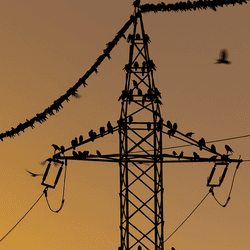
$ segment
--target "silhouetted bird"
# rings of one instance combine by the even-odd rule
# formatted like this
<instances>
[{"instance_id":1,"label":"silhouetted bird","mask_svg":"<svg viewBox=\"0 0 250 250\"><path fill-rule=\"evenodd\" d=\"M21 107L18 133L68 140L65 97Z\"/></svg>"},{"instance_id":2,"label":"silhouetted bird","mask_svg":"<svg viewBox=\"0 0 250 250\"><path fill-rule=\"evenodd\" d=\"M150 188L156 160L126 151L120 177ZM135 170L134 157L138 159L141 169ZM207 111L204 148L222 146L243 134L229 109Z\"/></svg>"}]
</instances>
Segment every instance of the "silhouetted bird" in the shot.
<instances>
[{"instance_id":1,"label":"silhouetted bird","mask_svg":"<svg viewBox=\"0 0 250 250\"><path fill-rule=\"evenodd\" d=\"M226 64L230 64L231 62L227 60L227 55L228 57L227 52L224 48L223 50L221 50L220 54L220 58L216 60L218 61L214 63L219 64L223 63Z\"/></svg>"},{"instance_id":2,"label":"silhouetted bird","mask_svg":"<svg viewBox=\"0 0 250 250\"><path fill-rule=\"evenodd\" d=\"M43 176L43 174L36 174L31 172L26 169L25 169L32 177L41 176Z\"/></svg>"},{"instance_id":3,"label":"silhouetted bird","mask_svg":"<svg viewBox=\"0 0 250 250\"><path fill-rule=\"evenodd\" d=\"M79 137L79 144L83 142L83 136L81 134Z\"/></svg>"},{"instance_id":4,"label":"silhouetted bird","mask_svg":"<svg viewBox=\"0 0 250 250\"><path fill-rule=\"evenodd\" d=\"M224 161L229 161L229 159L228 155L223 154L221 157L221 160Z\"/></svg>"},{"instance_id":5,"label":"silhouetted bird","mask_svg":"<svg viewBox=\"0 0 250 250\"><path fill-rule=\"evenodd\" d=\"M129 116L129 126L133 121L133 117L131 116Z\"/></svg>"},{"instance_id":6,"label":"silhouetted bird","mask_svg":"<svg viewBox=\"0 0 250 250\"><path fill-rule=\"evenodd\" d=\"M201 148L206 146L205 141L204 137L203 139L202 137L198 142L199 149L201 150L203 149Z\"/></svg>"},{"instance_id":7,"label":"silhouetted bird","mask_svg":"<svg viewBox=\"0 0 250 250\"><path fill-rule=\"evenodd\" d=\"M100 151L96 150L97 155L100 157L101 155Z\"/></svg>"},{"instance_id":8,"label":"silhouetted bird","mask_svg":"<svg viewBox=\"0 0 250 250\"><path fill-rule=\"evenodd\" d=\"M149 121L147 124L147 130L149 131L151 128L151 123Z\"/></svg>"},{"instance_id":9,"label":"silhouetted bird","mask_svg":"<svg viewBox=\"0 0 250 250\"><path fill-rule=\"evenodd\" d=\"M176 151L173 151L173 155L176 156L177 155Z\"/></svg>"},{"instance_id":10,"label":"silhouetted bird","mask_svg":"<svg viewBox=\"0 0 250 250\"><path fill-rule=\"evenodd\" d=\"M174 123L172 129L176 131L177 129L177 123Z\"/></svg>"},{"instance_id":11,"label":"silhouetted bird","mask_svg":"<svg viewBox=\"0 0 250 250\"><path fill-rule=\"evenodd\" d=\"M189 132L184 135L187 137L193 137L191 136L195 133L191 132Z\"/></svg>"},{"instance_id":12,"label":"silhouetted bird","mask_svg":"<svg viewBox=\"0 0 250 250\"><path fill-rule=\"evenodd\" d=\"M100 127L99 132L100 130L100 135L103 136L105 132L105 127Z\"/></svg>"},{"instance_id":13,"label":"silhouetted bird","mask_svg":"<svg viewBox=\"0 0 250 250\"><path fill-rule=\"evenodd\" d=\"M193 152L193 155L195 160L200 158L198 154L195 152Z\"/></svg>"},{"instance_id":14,"label":"silhouetted bird","mask_svg":"<svg viewBox=\"0 0 250 250\"><path fill-rule=\"evenodd\" d=\"M138 95L141 96L142 94L142 90L139 88L137 88L138 92Z\"/></svg>"},{"instance_id":15,"label":"silhouetted bird","mask_svg":"<svg viewBox=\"0 0 250 250\"><path fill-rule=\"evenodd\" d=\"M214 144L212 144L211 147L211 152L216 154L217 152L216 153L216 148Z\"/></svg>"},{"instance_id":16,"label":"silhouetted bird","mask_svg":"<svg viewBox=\"0 0 250 250\"><path fill-rule=\"evenodd\" d=\"M107 126L108 133L112 133L113 135L113 128L110 122L111 121L108 121Z\"/></svg>"},{"instance_id":17,"label":"silhouetted bird","mask_svg":"<svg viewBox=\"0 0 250 250\"><path fill-rule=\"evenodd\" d=\"M139 33L137 33L136 36L136 40L140 40L141 38Z\"/></svg>"},{"instance_id":18,"label":"silhouetted bird","mask_svg":"<svg viewBox=\"0 0 250 250\"><path fill-rule=\"evenodd\" d=\"M58 150L59 151L60 150L59 146L55 145L57 144L52 144L52 145L54 149L54 153Z\"/></svg>"},{"instance_id":19,"label":"silhouetted bird","mask_svg":"<svg viewBox=\"0 0 250 250\"><path fill-rule=\"evenodd\" d=\"M161 94L158 89L159 88L155 88L155 92L156 96L162 98L161 95Z\"/></svg>"},{"instance_id":20,"label":"silhouetted bird","mask_svg":"<svg viewBox=\"0 0 250 250\"><path fill-rule=\"evenodd\" d=\"M140 5L140 0L135 0L133 3L134 7L139 7Z\"/></svg>"},{"instance_id":21,"label":"silhouetted bird","mask_svg":"<svg viewBox=\"0 0 250 250\"><path fill-rule=\"evenodd\" d=\"M142 77L144 75L147 63L145 62L147 61L143 61L142 64Z\"/></svg>"},{"instance_id":22,"label":"silhouetted bird","mask_svg":"<svg viewBox=\"0 0 250 250\"><path fill-rule=\"evenodd\" d=\"M180 161L180 158L182 158L184 153L182 150L178 158Z\"/></svg>"},{"instance_id":23,"label":"silhouetted bird","mask_svg":"<svg viewBox=\"0 0 250 250\"><path fill-rule=\"evenodd\" d=\"M79 156L77 152L76 151L72 151L73 156L76 158L80 157Z\"/></svg>"},{"instance_id":24,"label":"silhouetted bird","mask_svg":"<svg viewBox=\"0 0 250 250\"><path fill-rule=\"evenodd\" d=\"M168 119L166 126L171 129L172 129L172 124Z\"/></svg>"},{"instance_id":25,"label":"silhouetted bird","mask_svg":"<svg viewBox=\"0 0 250 250\"><path fill-rule=\"evenodd\" d=\"M131 42L133 39L133 35L131 34L129 34L127 38L127 42Z\"/></svg>"},{"instance_id":26,"label":"silhouetted bird","mask_svg":"<svg viewBox=\"0 0 250 250\"><path fill-rule=\"evenodd\" d=\"M71 142L72 149L73 147L74 151L78 143L77 140L76 136L75 139L74 138Z\"/></svg>"},{"instance_id":27,"label":"silhouetted bird","mask_svg":"<svg viewBox=\"0 0 250 250\"><path fill-rule=\"evenodd\" d=\"M142 250L142 248L139 244L138 249L138 250Z\"/></svg>"},{"instance_id":28,"label":"silhouetted bird","mask_svg":"<svg viewBox=\"0 0 250 250\"><path fill-rule=\"evenodd\" d=\"M97 133L93 132L92 128L89 132L89 135L92 141L94 141L96 138L96 134Z\"/></svg>"},{"instance_id":29,"label":"silhouetted bird","mask_svg":"<svg viewBox=\"0 0 250 250\"><path fill-rule=\"evenodd\" d=\"M210 160L211 161L215 161L217 157L217 155L215 155L209 158Z\"/></svg>"},{"instance_id":30,"label":"silhouetted bird","mask_svg":"<svg viewBox=\"0 0 250 250\"><path fill-rule=\"evenodd\" d=\"M155 100L156 105L157 104L163 105L162 104L162 103L157 97Z\"/></svg>"},{"instance_id":31,"label":"silhouetted bird","mask_svg":"<svg viewBox=\"0 0 250 250\"><path fill-rule=\"evenodd\" d=\"M134 67L136 71L137 71L137 70L139 67L139 65L137 61L134 63Z\"/></svg>"},{"instance_id":32,"label":"silhouetted bird","mask_svg":"<svg viewBox=\"0 0 250 250\"><path fill-rule=\"evenodd\" d=\"M61 152L64 153L65 149L66 148L62 145L60 148Z\"/></svg>"},{"instance_id":33,"label":"silhouetted bird","mask_svg":"<svg viewBox=\"0 0 250 250\"><path fill-rule=\"evenodd\" d=\"M227 145L225 145L225 149L226 149L228 155L229 151L231 153L235 152L231 149L231 147Z\"/></svg>"},{"instance_id":34,"label":"silhouetted bird","mask_svg":"<svg viewBox=\"0 0 250 250\"><path fill-rule=\"evenodd\" d=\"M133 80L133 84L135 88L138 88L138 84L137 81Z\"/></svg>"},{"instance_id":35,"label":"silhouetted bird","mask_svg":"<svg viewBox=\"0 0 250 250\"><path fill-rule=\"evenodd\" d=\"M172 246L171 250L175 250L174 246L173 248Z\"/></svg>"}]
</instances>

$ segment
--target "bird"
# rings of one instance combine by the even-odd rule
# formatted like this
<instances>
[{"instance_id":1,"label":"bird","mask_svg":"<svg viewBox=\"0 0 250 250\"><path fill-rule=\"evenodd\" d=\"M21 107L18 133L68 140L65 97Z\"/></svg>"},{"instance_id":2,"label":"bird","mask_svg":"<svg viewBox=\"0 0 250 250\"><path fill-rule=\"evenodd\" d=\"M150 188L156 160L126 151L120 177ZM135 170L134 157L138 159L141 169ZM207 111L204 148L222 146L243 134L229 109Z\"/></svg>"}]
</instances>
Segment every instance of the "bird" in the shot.
<instances>
[{"instance_id":1,"label":"bird","mask_svg":"<svg viewBox=\"0 0 250 250\"><path fill-rule=\"evenodd\" d=\"M137 88L138 94L140 96L142 96L142 90L139 88Z\"/></svg>"},{"instance_id":2,"label":"bird","mask_svg":"<svg viewBox=\"0 0 250 250\"><path fill-rule=\"evenodd\" d=\"M172 129L176 131L177 129L177 123L174 123Z\"/></svg>"},{"instance_id":3,"label":"bird","mask_svg":"<svg viewBox=\"0 0 250 250\"><path fill-rule=\"evenodd\" d=\"M182 150L178 158L180 161L180 158L182 158L184 153Z\"/></svg>"},{"instance_id":4,"label":"bird","mask_svg":"<svg viewBox=\"0 0 250 250\"><path fill-rule=\"evenodd\" d=\"M133 117L131 116L129 116L129 126L133 121Z\"/></svg>"},{"instance_id":5,"label":"bird","mask_svg":"<svg viewBox=\"0 0 250 250\"><path fill-rule=\"evenodd\" d=\"M73 156L76 158L80 157L79 156L77 152L76 151L72 151Z\"/></svg>"},{"instance_id":6,"label":"bird","mask_svg":"<svg viewBox=\"0 0 250 250\"><path fill-rule=\"evenodd\" d=\"M77 140L76 136L75 139L74 138L71 142L72 149L73 147L74 151L78 143Z\"/></svg>"},{"instance_id":7,"label":"bird","mask_svg":"<svg viewBox=\"0 0 250 250\"><path fill-rule=\"evenodd\" d=\"M200 158L198 154L195 152L193 152L194 159L199 159Z\"/></svg>"},{"instance_id":8,"label":"bird","mask_svg":"<svg viewBox=\"0 0 250 250\"><path fill-rule=\"evenodd\" d=\"M211 146L211 152L216 154L217 153L216 150L215 145L213 143Z\"/></svg>"},{"instance_id":9,"label":"bird","mask_svg":"<svg viewBox=\"0 0 250 250\"><path fill-rule=\"evenodd\" d=\"M174 246L173 248L172 246L171 250L175 250Z\"/></svg>"},{"instance_id":10,"label":"bird","mask_svg":"<svg viewBox=\"0 0 250 250\"><path fill-rule=\"evenodd\" d=\"M217 157L217 155L215 155L209 158L210 160L211 161L215 161Z\"/></svg>"},{"instance_id":11,"label":"bird","mask_svg":"<svg viewBox=\"0 0 250 250\"><path fill-rule=\"evenodd\" d=\"M52 145L54 149L54 153L58 150L59 152L60 149L58 145L54 144L52 144Z\"/></svg>"},{"instance_id":12,"label":"bird","mask_svg":"<svg viewBox=\"0 0 250 250\"><path fill-rule=\"evenodd\" d=\"M25 170L33 177L40 176L44 175L42 174L36 174L31 172L26 169Z\"/></svg>"},{"instance_id":13,"label":"bird","mask_svg":"<svg viewBox=\"0 0 250 250\"><path fill-rule=\"evenodd\" d=\"M100 157L101 155L100 151L96 150L97 155Z\"/></svg>"},{"instance_id":14,"label":"bird","mask_svg":"<svg viewBox=\"0 0 250 250\"><path fill-rule=\"evenodd\" d=\"M134 63L134 67L136 71L137 71L137 70L139 67L139 63L137 61Z\"/></svg>"},{"instance_id":15,"label":"bird","mask_svg":"<svg viewBox=\"0 0 250 250\"><path fill-rule=\"evenodd\" d=\"M64 153L65 149L66 148L62 145L60 148L61 152Z\"/></svg>"},{"instance_id":16,"label":"bird","mask_svg":"<svg viewBox=\"0 0 250 250\"><path fill-rule=\"evenodd\" d=\"M172 124L168 119L167 124L166 126L171 129L172 129Z\"/></svg>"},{"instance_id":17,"label":"bird","mask_svg":"<svg viewBox=\"0 0 250 250\"><path fill-rule=\"evenodd\" d=\"M100 127L99 132L100 130L100 135L103 136L105 132L105 127Z\"/></svg>"},{"instance_id":18,"label":"bird","mask_svg":"<svg viewBox=\"0 0 250 250\"><path fill-rule=\"evenodd\" d=\"M228 155L228 152L233 153L234 152L231 148L230 146L226 145L225 144L225 148L227 152Z\"/></svg>"},{"instance_id":19,"label":"bird","mask_svg":"<svg viewBox=\"0 0 250 250\"><path fill-rule=\"evenodd\" d=\"M147 124L147 130L149 131L151 128L151 123L149 121Z\"/></svg>"},{"instance_id":20,"label":"bird","mask_svg":"<svg viewBox=\"0 0 250 250\"><path fill-rule=\"evenodd\" d=\"M176 156L177 155L176 151L173 151L173 155Z\"/></svg>"},{"instance_id":21,"label":"bird","mask_svg":"<svg viewBox=\"0 0 250 250\"><path fill-rule=\"evenodd\" d=\"M109 120L107 124L108 133L112 133L113 135L113 128Z\"/></svg>"},{"instance_id":22,"label":"bird","mask_svg":"<svg viewBox=\"0 0 250 250\"><path fill-rule=\"evenodd\" d=\"M220 58L216 60L218 61L214 63L218 64L222 64L222 63L226 64L230 64L231 62L227 60L227 55L228 57L227 52L224 48L223 50L221 50L220 54Z\"/></svg>"},{"instance_id":23,"label":"bird","mask_svg":"<svg viewBox=\"0 0 250 250\"><path fill-rule=\"evenodd\" d=\"M195 133L191 132L189 132L184 135L187 137L193 137L191 136Z\"/></svg>"},{"instance_id":24,"label":"bird","mask_svg":"<svg viewBox=\"0 0 250 250\"><path fill-rule=\"evenodd\" d=\"M138 88L138 84L136 80L133 80L133 84L135 88Z\"/></svg>"},{"instance_id":25,"label":"bird","mask_svg":"<svg viewBox=\"0 0 250 250\"><path fill-rule=\"evenodd\" d=\"M201 148L206 146L205 141L204 137L203 139L202 137L198 142L199 149L201 150L203 149Z\"/></svg>"}]
</instances>

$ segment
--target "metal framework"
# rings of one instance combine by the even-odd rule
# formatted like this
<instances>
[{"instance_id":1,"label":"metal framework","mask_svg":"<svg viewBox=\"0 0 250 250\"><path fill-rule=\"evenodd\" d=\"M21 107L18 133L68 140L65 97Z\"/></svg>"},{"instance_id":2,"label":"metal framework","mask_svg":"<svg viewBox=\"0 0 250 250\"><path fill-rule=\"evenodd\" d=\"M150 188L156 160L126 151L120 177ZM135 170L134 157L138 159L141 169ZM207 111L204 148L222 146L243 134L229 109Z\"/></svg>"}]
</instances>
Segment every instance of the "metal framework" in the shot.
<instances>
[{"instance_id":1,"label":"metal framework","mask_svg":"<svg viewBox=\"0 0 250 250\"><path fill-rule=\"evenodd\" d=\"M126 75L125 87L119 99L122 100L119 124L119 151L120 155L119 159L120 173L120 225L121 249L124 250L136 249L140 245L147 249L163 250L163 228L164 224L163 215L163 194L162 151L162 125L163 121L160 110L160 93L156 87L154 82L153 73L155 66L149 55L148 44L150 41L148 35L145 34L142 17L135 7L135 16L137 16L133 24L133 33L129 35L127 40L130 44L129 59L129 63L125 65Z\"/></svg>"}]
</instances>

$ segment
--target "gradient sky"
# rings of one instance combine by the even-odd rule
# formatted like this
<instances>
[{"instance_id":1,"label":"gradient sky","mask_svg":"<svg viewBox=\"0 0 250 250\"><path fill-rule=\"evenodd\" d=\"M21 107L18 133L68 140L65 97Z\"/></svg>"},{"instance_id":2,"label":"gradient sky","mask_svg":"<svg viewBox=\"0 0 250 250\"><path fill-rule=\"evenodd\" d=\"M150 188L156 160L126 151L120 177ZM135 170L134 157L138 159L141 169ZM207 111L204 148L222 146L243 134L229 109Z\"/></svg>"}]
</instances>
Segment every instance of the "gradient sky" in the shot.
<instances>
[{"instance_id":1,"label":"gradient sky","mask_svg":"<svg viewBox=\"0 0 250 250\"><path fill-rule=\"evenodd\" d=\"M249 79L250 53L250 8L249 4L218 8L216 12L210 9L206 10L171 13L149 13L143 15L145 30L150 37L149 53L157 67L154 77L156 85L162 94L161 112L165 121L177 122L179 131L195 133L193 137L198 140L203 137L208 141L250 134L249 127L250 116ZM105 1L56 0L50 1L13 0L0 2L0 32L1 36L0 57L0 88L1 134L41 112L67 91L88 70L125 23L133 12L132 1L111 0ZM87 81L88 87L79 89L80 99L71 98L61 111L44 123L35 125L35 130L30 128L13 139L7 138L0 142L1 157L0 208L0 237L4 236L27 211L42 193L41 177L32 178L24 169L43 174L45 168L38 163L53 155L52 143L69 147L71 140L81 134L87 139L90 129L97 131L101 126L106 126L108 120L115 125L120 115L120 104L117 100L125 84L125 73L122 69L127 62L129 44L122 38L111 54L112 60L105 60L98 69L99 73L91 75ZM27 216L0 244L0 249L55 250L82 249L86 250L99 249L107 250L119 248L119 179L118 164L110 164L77 162L68 162L68 169L64 208L57 215L48 209L44 196ZM210 195L192 216L165 244L165 249L169 249L173 246L178 250L223 250L248 249L250 244L250 162L242 162L236 177L231 199L227 207L221 208ZM214 164L192 163L188 164L164 164L164 188L165 238L172 233L208 192L206 181ZM224 145L228 143L234 151L234 158L250 159L250 139L248 138L216 143L216 147L219 152L225 153ZM106 136L103 140L90 143L78 150L89 150L92 154L97 150L109 153L118 153L118 134ZM223 203L227 197L235 165L230 163L229 171L221 188L215 192ZM62 190L62 177L56 189L49 193L49 198L54 209L59 208ZM214 63L219 56L220 50L226 48L232 65L218 65ZM164 147L184 144L173 140L164 140ZM126 37L132 31L132 27L125 33ZM141 3L159 3L156 0ZM173 151L166 150L165 154ZM182 149L187 154L188 150Z\"/></svg>"}]
</instances>

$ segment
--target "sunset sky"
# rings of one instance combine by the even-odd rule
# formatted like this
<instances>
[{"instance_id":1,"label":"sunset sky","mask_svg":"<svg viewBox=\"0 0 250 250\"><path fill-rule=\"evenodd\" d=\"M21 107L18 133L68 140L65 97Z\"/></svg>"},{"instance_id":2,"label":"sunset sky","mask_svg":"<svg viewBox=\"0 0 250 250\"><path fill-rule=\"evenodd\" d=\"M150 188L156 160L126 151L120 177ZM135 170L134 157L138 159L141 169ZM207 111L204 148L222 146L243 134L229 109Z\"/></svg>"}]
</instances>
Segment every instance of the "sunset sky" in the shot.
<instances>
[{"instance_id":1,"label":"sunset sky","mask_svg":"<svg viewBox=\"0 0 250 250\"><path fill-rule=\"evenodd\" d=\"M157 68L154 74L155 83L162 95L161 113L165 121L169 120L178 124L178 129L184 133L194 132L193 138L198 140L203 136L206 141L210 141L246 135L250 135L250 84L249 80L250 64L250 4L245 4L218 8L216 12L210 9L174 13L168 12L143 14L145 32L150 36L149 53ZM79 80L90 68L116 34L129 19L134 10L132 5L133 1L111 0L104 1L56 0L33 1L29 0L12 0L0 2L0 111L1 117L0 134L5 132L42 112ZM42 176L32 178L24 169L37 173L44 173L45 169L40 163L54 154L53 144L69 147L72 139L81 135L86 139L90 130L97 131L109 121L115 125L120 115L121 104L118 99L125 84L124 65L128 63L129 42L122 38L111 52L111 60L105 59L98 69L98 74L92 74L87 81L88 86L79 88L80 98L71 97L69 102L64 104L61 110L42 124L36 123L34 129L29 128L18 136L0 141L1 158L0 183L0 239L21 219L42 193L44 188L41 184ZM117 250L119 245L119 167L117 163L73 162L68 162L64 208L58 213L51 213L44 196L20 223L0 244L0 249L53 250L84 249ZM210 194L197 210L165 244L165 249L170 250L172 246L177 250L222 250L249 249L250 241L250 137L244 138L214 143L219 152L226 153L224 146L228 143L234 152L232 158L243 159L235 179L230 201L225 208L220 207ZM189 163L187 164L164 164L164 213L165 225L164 238L168 237L194 209L210 189L205 185L214 163ZM117 132L83 146L79 150L89 150L92 155L98 150L103 153L118 153L119 138ZM224 182L220 188L215 189L216 195L222 203L226 201L236 165L231 163ZM63 179L62 175L55 190L49 190L49 199L54 210L58 209L61 201ZM227 49L230 65L214 64L219 57L221 49ZM164 137L163 147L183 145L182 141ZM183 150L186 155L190 155L198 148L175 148L177 153ZM149 2L141 0L141 4L151 3L158 4L156 0ZM126 33L126 38L132 31L132 25ZM172 153L173 149L165 149L164 153Z\"/></svg>"}]
</instances>

